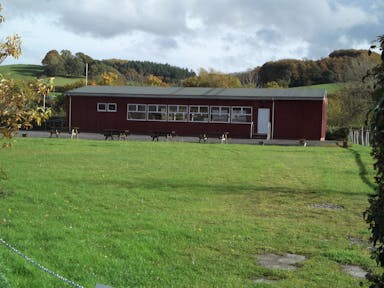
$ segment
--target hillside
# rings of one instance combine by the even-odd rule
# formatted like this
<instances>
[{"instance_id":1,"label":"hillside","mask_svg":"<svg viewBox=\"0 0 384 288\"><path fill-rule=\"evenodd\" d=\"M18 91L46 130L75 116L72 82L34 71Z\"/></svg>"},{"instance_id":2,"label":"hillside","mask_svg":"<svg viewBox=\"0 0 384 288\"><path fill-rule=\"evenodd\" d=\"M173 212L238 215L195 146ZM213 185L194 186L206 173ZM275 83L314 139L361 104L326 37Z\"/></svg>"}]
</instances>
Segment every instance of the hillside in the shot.
<instances>
[{"instance_id":1,"label":"hillside","mask_svg":"<svg viewBox=\"0 0 384 288\"><path fill-rule=\"evenodd\" d=\"M6 65L0 66L0 74L7 78L11 78L19 80L32 80L37 78L41 78L48 77L44 73L44 66L40 65L24 64L17 64L15 65ZM54 85L57 87L62 87L66 85L71 84L84 79L84 77L68 77L54 76Z\"/></svg>"},{"instance_id":2,"label":"hillside","mask_svg":"<svg viewBox=\"0 0 384 288\"><path fill-rule=\"evenodd\" d=\"M296 87L321 84L360 81L366 75L367 71L380 63L380 55L374 52L370 57L367 50L356 50L351 49L347 50L341 50L333 51L329 56L319 60L309 60L287 59L267 62L251 71L237 74L243 83L251 82L260 87L264 87L269 82L276 82L283 87Z\"/></svg>"},{"instance_id":3,"label":"hillside","mask_svg":"<svg viewBox=\"0 0 384 288\"><path fill-rule=\"evenodd\" d=\"M184 80L196 78L194 72L185 68L146 61L131 61L119 59L96 60L80 52L73 55L69 50L56 51L51 49L42 61L43 65L10 65L0 66L0 74L17 79L30 79L42 77L55 77L55 85L59 87L84 79L85 69L85 63L88 63L88 75L91 83L102 83L103 77L114 77L113 85L152 85L145 82L150 75L154 75L161 81L167 85L181 86L185 84ZM268 83L274 82L281 87L296 87L328 84L329 92L335 91L342 87L338 83L343 83L360 81L367 71L380 63L380 54L374 53L369 57L366 50L350 50L334 50L328 57L318 60L309 60L287 59L267 62L261 66L257 67L250 71L230 74L240 79L241 85L249 87L269 87Z\"/></svg>"},{"instance_id":4,"label":"hillside","mask_svg":"<svg viewBox=\"0 0 384 288\"><path fill-rule=\"evenodd\" d=\"M128 82L135 84L145 82L146 78L153 75L167 83L174 84L178 84L185 78L196 75L195 73L187 69L174 66L167 64L156 63L148 61L135 61L118 59L100 60L95 59L81 52L73 53L68 50L63 50L59 53L57 50L52 50L47 53L42 61L44 68L44 74L51 76L70 76L77 77L85 75L85 67L88 66L88 74L89 80L95 83L107 84L122 85ZM113 78L113 81L107 80L105 78Z\"/></svg>"},{"instance_id":5,"label":"hillside","mask_svg":"<svg viewBox=\"0 0 384 288\"><path fill-rule=\"evenodd\" d=\"M20 64L16 65L4 65L0 66L0 74L7 78L19 79L30 80L37 78L38 78L43 75L44 71L44 67L40 65L23 64Z\"/></svg>"}]
</instances>

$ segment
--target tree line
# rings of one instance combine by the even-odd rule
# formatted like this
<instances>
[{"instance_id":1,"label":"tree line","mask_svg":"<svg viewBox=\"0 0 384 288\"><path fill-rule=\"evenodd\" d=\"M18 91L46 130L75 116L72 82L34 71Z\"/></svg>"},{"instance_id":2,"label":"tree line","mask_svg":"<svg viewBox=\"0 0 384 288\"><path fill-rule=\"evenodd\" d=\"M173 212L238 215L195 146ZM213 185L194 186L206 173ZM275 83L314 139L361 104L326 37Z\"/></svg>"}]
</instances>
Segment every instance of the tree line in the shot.
<instances>
[{"instance_id":1,"label":"tree line","mask_svg":"<svg viewBox=\"0 0 384 288\"><path fill-rule=\"evenodd\" d=\"M90 81L98 83L102 82L106 75L113 76L114 84L125 84L129 82L133 83L138 82L144 82L148 76L153 75L159 78L166 83L175 84L188 77L195 76L194 72L185 68L181 68L167 64L163 64L146 61L132 61L116 59L102 60L97 60L81 52L73 53L68 50L62 50L59 52L56 50L50 50L45 56L42 61L44 68L44 74L48 76L81 77L85 75L85 71L86 63L88 66L88 73Z\"/></svg>"},{"instance_id":2,"label":"tree line","mask_svg":"<svg viewBox=\"0 0 384 288\"><path fill-rule=\"evenodd\" d=\"M251 83L257 87L269 87L271 82L277 83L279 87L296 87L320 84L331 83L355 81L360 81L368 71L380 63L380 55L374 52L370 57L367 50L359 50L349 49L347 50L336 50L329 54L329 56L319 60L309 60L287 59L266 62L266 63L249 71L235 74L240 79L243 84Z\"/></svg>"}]
</instances>

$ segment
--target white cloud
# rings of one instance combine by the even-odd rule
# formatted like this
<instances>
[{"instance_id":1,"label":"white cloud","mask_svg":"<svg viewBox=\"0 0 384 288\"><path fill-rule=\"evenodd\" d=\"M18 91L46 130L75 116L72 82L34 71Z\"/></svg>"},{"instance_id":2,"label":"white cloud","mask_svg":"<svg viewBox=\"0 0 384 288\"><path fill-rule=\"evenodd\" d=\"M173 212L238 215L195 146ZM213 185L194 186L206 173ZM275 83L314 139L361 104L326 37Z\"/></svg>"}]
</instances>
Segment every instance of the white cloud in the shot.
<instances>
[{"instance_id":1,"label":"white cloud","mask_svg":"<svg viewBox=\"0 0 384 288\"><path fill-rule=\"evenodd\" d=\"M53 49L68 49L74 52L80 51L97 59L116 58L161 62L196 69L203 67L230 72L243 70L260 65L267 61L285 58L318 58L326 56L335 49L361 47L375 38L384 25L383 17L376 7L383 4L383 0L366 0L362 6L361 1L333 0L318 0L314 1L302 0L180 0L118 0L114 1L100 0L68 0L64 1L42 0L4 0L5 16L12 20L2 24L8 34L12 31L21 33L24 43L24 55L21 61L32 61L36 55L42 55L35 63L40 61L47 51Z\"/></svg>"}]
</instances>

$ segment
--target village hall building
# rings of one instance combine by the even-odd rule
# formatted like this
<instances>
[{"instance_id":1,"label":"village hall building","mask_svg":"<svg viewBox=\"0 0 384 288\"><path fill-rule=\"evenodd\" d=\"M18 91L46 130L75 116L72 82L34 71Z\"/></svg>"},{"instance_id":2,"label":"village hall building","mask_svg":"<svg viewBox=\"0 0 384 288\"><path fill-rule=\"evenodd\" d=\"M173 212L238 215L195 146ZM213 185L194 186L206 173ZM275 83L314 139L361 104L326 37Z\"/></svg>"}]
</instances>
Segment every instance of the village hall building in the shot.
<instances>
[{"instance_id":1,"label":"village hall building","mask_svg":"<svg viewBox=\"0 0 384 288\"><path fill-rule=\"evenodd\" d=\"M291 88L285 89L235 88L147 87L120 86L86 86L66 92L68 128L78 127L80 131L101 133L106 130L128 130L133 134L147 134L170 131L180 136L216 135L227 132L231 138L240 138L291 139L325 140L326 126L327 94L324 89Z\"/></svg>"}]
</instances>

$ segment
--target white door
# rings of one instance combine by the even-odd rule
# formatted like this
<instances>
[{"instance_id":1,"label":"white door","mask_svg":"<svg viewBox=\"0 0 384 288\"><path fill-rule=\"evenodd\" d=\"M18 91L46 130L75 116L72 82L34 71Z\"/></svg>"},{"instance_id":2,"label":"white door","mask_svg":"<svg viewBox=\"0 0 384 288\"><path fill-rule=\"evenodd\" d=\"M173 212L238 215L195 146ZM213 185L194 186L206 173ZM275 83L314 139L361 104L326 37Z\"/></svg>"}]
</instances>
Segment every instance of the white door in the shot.
<instances>
[{"instance_id":1,"label":"white door","mask_svg":"<svg viewBox=\"0 0 384 288\"><path fill-rule=\"evenodd\" d=\"M270 109L266 108L259 108L258 111L257 133L258 134L268 134L269 125L270 117Z\"/></svg>"}]
</instances>

